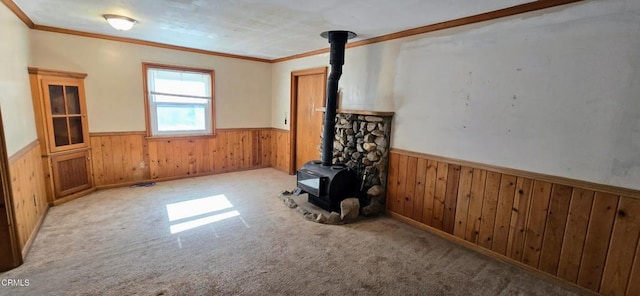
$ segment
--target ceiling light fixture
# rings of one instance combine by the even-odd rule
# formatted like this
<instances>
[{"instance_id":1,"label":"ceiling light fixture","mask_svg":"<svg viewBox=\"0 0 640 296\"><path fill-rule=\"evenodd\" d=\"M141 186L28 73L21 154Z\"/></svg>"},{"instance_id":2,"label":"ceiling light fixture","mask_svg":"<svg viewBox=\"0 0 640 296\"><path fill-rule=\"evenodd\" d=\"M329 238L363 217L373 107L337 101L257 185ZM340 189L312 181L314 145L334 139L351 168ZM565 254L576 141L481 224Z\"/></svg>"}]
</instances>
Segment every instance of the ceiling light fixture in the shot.
<instances>
[{"instance_id":1,"label":"ceiling light fixture","mask_svg":"<svg viewBox=\"0 0 640 296\"><path fill-rule=\"evenodd\" d=\"M137 22L136 20L128 17L118 15L108 14L103 15L103 16L110 25L114 28L121 31L127 31L131 29Z\"/></svg>"}]
</instances>

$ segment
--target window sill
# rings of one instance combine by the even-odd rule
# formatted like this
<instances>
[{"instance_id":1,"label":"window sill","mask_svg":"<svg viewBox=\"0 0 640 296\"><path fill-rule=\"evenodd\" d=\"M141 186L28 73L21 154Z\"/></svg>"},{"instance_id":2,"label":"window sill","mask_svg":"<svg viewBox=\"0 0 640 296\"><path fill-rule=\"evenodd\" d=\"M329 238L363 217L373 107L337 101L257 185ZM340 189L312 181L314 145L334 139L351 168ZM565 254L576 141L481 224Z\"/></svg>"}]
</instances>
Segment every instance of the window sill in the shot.
<instances>
[{"instance_id":1,"label":"window sill","mask_svg":"<svg viewBox=\"0 0 640 296\"><path fill-rule=\"evenodd\" d=\"M145 139L149 141L160 141L181 140L202 139L211 139L216 137L215 133L211 135L178 135L156 136L146 136Z\"/></svg>"}]
</instances>

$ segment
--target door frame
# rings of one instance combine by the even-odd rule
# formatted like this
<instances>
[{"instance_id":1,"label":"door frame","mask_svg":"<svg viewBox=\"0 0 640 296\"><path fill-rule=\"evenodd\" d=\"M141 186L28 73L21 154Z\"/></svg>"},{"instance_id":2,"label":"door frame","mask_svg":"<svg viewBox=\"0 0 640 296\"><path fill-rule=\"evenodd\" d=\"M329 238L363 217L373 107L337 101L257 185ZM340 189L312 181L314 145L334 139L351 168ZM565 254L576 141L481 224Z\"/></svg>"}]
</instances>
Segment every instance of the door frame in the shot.
<instances>
[{"instance_id":1,"label":"door frame","mask_svg":"<svg viewBox=\"0 0 640 296\"><path fill-rule=\"evenodd\" d=\"M297 95L298 87L298 78L301 76L319 74L323 74L323 79L324 83L323 88L323 98L326 98L326 88L328 71L328 67L322 67L293 71L291 72L290 89L290 149L289 174L295 174L296 170L296 152L297 122L297 103L298 99Z\"/></svg>"},{"instance_id":2,"label":"door frame","mask_svg":"<svg viewBox=\"0 0 640 296\"><path fill-rule=\"evenodd\" d=\"M16 231L16 225L13 210L13 193L11 184L11 180L9 175L10 171L9 160L6 147L6 141L5 137L1 111L0 112L0 191L0 200L3 206L0 210L5 211L7 219L9 238L9 242L11 251L8 268L0 267L0 271L4 271L18 266L23 263L22 253L21 253Z\"/></svg>"}]
</instances>

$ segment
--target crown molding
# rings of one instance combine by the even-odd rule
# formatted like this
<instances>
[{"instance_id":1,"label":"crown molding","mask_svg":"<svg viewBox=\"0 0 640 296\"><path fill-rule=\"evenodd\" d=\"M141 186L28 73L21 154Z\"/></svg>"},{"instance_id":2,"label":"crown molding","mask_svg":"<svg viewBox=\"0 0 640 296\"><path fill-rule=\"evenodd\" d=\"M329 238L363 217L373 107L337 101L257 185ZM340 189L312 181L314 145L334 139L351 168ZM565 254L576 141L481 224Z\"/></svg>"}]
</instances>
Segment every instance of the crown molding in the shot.
<instances>
[{"instance_id":1,"label":"crown molding","mask_svg":"<svg viewBox=\"0 0 640 296\"><path fill-rule=\"evenodd\" d=\"M37 30L44 31L79 36L100 39L121 42L140 45L175 50L222 57L246 60L259 62L270 63L272 60L253 57L218 52L192 48L172 45L156 42L146 41L138 39L113 36L102 34L66 29L48 26L38 25L37 24L32 29Z\"/></svg>"},{"instance_id":2,"label":"crown molding","mask_svg":"<svg viewBox=\"0 0 640 296\"><path fill-rule=\"evenodd\" d=\"M35 25L33 21L11 0L0 0L3 4L17 16L28 27L33 29Z\"/></svg>"}]
</instances>

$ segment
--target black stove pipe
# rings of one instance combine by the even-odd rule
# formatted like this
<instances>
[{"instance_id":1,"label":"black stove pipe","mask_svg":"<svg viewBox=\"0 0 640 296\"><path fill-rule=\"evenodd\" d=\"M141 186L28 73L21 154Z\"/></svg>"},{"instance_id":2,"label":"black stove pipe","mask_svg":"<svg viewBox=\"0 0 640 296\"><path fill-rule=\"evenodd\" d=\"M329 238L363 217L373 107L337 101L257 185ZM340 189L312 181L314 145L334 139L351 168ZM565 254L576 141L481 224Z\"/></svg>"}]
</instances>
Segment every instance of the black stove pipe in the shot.
<instances>
[{"instance_id":1,"label":"black stove pipe","mask_svg":"<svg viewBox=\"0 0 640 296\"><path fill-rule=\"evenodd\" d=\"M338 88L338 83L342 73L342 67L344 63L345 47L347 40L356 36L355 33L347 31L330 31L321 33L321 36L327 38L330 45L330 60L331 70L327 82L325 112L323 130L322 151L321 160L323 166L331 166L333 155L333 143L335 131L335 119L337 106Z\"/></svg>"}]
</instances>

